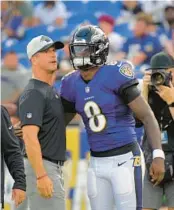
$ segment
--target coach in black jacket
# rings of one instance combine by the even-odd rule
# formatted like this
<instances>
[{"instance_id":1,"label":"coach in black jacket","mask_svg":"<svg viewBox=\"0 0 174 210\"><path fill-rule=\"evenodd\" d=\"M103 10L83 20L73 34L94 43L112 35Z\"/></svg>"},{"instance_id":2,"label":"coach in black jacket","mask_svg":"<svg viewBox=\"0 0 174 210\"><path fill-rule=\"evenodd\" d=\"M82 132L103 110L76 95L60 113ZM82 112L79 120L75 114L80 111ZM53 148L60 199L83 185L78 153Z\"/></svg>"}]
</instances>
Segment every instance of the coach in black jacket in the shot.
<instances>
[{"instance_id":1,"label":"coach in black jacket","mask_svg":"<svg viewBox=\"0 0 174 210\"><path fill-rule=\"evenodd\" d=\"M8 112L5 108L5 107L1 106L1 157L1 201L2 207L3 209L4 201L4 159L11 175L14 180L14 184L12 192L12 198L14 201L16 206L17 206L25 200L26 196L26 182L24 170L23 156L22 156L20 148L18 139L15 137L13 129Z\"/></svg>"}]
</instances>

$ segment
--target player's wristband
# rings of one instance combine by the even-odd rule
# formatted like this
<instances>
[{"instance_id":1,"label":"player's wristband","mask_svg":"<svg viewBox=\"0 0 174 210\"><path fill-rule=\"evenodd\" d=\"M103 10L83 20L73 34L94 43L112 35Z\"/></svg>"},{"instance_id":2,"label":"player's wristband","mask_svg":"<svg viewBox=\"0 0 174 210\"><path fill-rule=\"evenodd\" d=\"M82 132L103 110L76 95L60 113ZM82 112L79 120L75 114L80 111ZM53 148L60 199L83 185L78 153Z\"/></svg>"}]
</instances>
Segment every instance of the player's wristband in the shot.
<instances>
[{"instance_id":1,"label":"player's wristband","mask_svg":"<svg viewBox=\"0 0 174 210\"><path fill-rule=\"evenodd\" d=\"M47 176L47 174L45 174L39 177L37 177L37 180L39 180Z\"/></svg>"},{"instance_id":2,"label":"player's wristband","mask_svg":"<svg viewBox=\"0 0 174 210\"><path fill-rule=\"evenodd\" d=\"M160 149L157 149L153 150L153 159L158 158L156 157L160 158L165 159L165 155L163 151Z\"/></svg>"}]
</instances>

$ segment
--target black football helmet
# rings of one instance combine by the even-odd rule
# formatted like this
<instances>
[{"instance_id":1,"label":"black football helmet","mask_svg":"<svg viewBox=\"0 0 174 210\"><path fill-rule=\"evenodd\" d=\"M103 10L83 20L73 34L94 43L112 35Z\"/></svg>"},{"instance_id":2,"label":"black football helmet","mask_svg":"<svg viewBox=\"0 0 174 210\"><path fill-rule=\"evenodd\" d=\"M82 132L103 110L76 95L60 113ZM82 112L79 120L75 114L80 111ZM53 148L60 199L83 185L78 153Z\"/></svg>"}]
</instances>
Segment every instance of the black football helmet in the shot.
<instances>
[{"instance_id":1,"label":"black football helmet","mask_svg":"<svg viewBox=\"0 0 174 210\"><path fill-rule=\"evenodd\" d=\"M74 69L87 70L91 68L96 66L100 66L104 65L107 59L108 54L109 50L109 41L107 37L103 31L97 26L89 25L85 25L87 26L80 26L74 33L70 42L69 48L70 52L70 59L74 68Z\"/></svg>"}]
</instances>

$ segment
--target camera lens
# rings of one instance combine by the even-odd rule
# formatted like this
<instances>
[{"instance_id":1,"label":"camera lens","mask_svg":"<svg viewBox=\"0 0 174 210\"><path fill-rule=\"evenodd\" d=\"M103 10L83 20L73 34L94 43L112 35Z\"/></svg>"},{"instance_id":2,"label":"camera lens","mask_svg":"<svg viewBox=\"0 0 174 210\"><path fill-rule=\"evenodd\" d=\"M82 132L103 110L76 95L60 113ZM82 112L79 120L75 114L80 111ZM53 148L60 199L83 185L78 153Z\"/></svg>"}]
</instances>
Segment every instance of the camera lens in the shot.
<instances>
[{"instance_id":1,"label":"camera lens","mask_svg":"<svg viewBox=\"0 0 174 210\"><path fill-rule=\"evenodd\" d=\"M165 78L166 80L165 74L164 74L161 72L155 72L157 73L153 73L151 77L152 86L153 85L158 86L159 85L163 85L165 82Z\"/></svg>"}]
</instances>

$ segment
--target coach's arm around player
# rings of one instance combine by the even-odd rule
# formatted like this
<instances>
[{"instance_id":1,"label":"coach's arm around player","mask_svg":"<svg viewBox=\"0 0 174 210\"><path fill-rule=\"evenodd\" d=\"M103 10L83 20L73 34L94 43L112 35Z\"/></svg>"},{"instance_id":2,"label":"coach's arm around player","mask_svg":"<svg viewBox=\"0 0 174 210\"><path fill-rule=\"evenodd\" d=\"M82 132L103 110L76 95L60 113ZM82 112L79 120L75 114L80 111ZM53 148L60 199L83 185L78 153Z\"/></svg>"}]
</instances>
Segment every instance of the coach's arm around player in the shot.
<instances>
[{"instance_id":1,"label":"coach's arm around player","mask_svg":"<svg viewBox=\"0 0 174 210\"><path fill-rule=\"evenodd\" d=\"M21 153L19 142L15 135L14 134L13 128L11 124L10 119L8 112L5 107L1 106L1 164L1 189L2 207L3 209L4 197L3 199L4 191L4 186L2 183L4 183L4 173L3 160L5 160L5 162L11 175L14 180L14 184L12 192L12 198L14 201L16 206L17 206L23 202L26 198L26 181L25 177L24 168L23 157Z\"/></svg>"}]
</instances>

